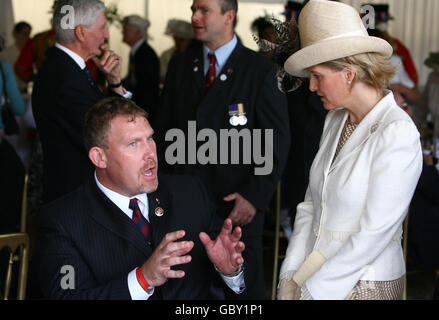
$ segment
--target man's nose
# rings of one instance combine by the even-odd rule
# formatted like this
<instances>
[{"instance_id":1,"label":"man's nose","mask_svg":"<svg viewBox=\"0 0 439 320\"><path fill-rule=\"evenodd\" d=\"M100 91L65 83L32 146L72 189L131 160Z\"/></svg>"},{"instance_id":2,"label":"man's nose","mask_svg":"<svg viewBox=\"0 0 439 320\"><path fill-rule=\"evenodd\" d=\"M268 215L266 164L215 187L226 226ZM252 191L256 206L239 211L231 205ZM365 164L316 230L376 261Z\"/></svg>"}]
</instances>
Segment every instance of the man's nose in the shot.
<instances>
[{"instance_id":1,"label":"man's nose","mask_svg":"<svg viewBox=\"0 0 439 320\"><path fill-rule=\"evenodd\" d=\"M192 23L198 22L199 21L199 17L198 10L197 10L193 12L192 15L191 19Z\"/></svg>"}]
</instances>

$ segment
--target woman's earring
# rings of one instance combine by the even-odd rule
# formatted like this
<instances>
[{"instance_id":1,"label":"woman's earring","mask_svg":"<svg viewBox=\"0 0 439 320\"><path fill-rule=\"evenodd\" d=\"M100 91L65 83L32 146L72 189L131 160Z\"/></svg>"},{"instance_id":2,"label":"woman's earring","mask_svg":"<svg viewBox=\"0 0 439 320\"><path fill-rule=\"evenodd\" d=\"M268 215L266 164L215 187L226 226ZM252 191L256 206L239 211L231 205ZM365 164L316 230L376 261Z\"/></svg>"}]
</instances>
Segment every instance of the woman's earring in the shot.
<instances>
[{"instance_id":1,"label":"woman's earring","mask_svg":"<svg viewBox=\"0 0 439 320\"><path fill-rule=\"evenodd\" d=\"M350 85L352 84L352 81L347 81L347 84Z\"/></svg>"}]
</instances>

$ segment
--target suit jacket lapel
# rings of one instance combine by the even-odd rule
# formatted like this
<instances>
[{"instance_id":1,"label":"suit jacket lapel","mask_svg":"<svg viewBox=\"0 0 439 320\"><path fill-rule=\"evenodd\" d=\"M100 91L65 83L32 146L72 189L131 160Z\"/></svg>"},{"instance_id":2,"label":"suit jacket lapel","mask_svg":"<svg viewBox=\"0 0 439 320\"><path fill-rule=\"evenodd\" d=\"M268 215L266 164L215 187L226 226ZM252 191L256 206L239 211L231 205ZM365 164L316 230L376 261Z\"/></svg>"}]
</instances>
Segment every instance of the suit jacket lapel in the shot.
<instances>
[{"instance_id":1,"label":"suit jacket lapel","mask_svg":"<svg viewBox=\"0 0 439 320\"><path fill-rule=\"evenodd\" d=\"M84 70L81 70L81 69L77 63L66 53L60 49L56 47L52 47L50 50L56 55L62 56L64 60L68 63L76 70L80 73L81 73L84 79L84 83L88 83L86 84L91 87L100 97L104 97L102 92L99 88L95 82L95 85L91 85Z\"/></svg>"},{"instance_id":2,"label":"suit jacket lapel","mask_svg":"<svg viewBox=\"0 0 439 320\"><path fill-rule=\"evenodd\" d=\"M382 100L368 113L354 131L345 144L341 150L337 158L332 165L330 171L331 171L337 167L353 154L368 140L371 135L375 133L381 121L386 115L390 109L387 104L385 100ZM348 116L347 111L346 114L343 118L341 125L342 129ZM341 131L340 131L339 135L334 139L335 145L337 145L340 137Z\"/></svg>"},{"instance_id":3,"label":"suit jacket lapel","mask_svg":"<svg viewBox=\"0 0 439 320\"><path fill-rule=\"evenodd\" d=\"M87 185L88 192L87 193L89 208L88 212L95 221L122 238L130 242L143 253L147 256L151 256L152 248L146 244L146 241L142 234L132 220L99 190L95 182L96 181L90 181Z\"/></svg>"},{"instance_id":4,"label":"suit jacket lapel","mask_svg":"<svg viewBox=\"0 0 439 320\"><path fill-rule=\"evenodd\" d=\"M200 96L204 96L206 88L206 86L204 74L204 64L202 47L198 48L200 49L194 50L193 49L193 54L191 58L192 63L190 72L192 73L192 79L197 89Z\"/></svg>"}]
</instances>

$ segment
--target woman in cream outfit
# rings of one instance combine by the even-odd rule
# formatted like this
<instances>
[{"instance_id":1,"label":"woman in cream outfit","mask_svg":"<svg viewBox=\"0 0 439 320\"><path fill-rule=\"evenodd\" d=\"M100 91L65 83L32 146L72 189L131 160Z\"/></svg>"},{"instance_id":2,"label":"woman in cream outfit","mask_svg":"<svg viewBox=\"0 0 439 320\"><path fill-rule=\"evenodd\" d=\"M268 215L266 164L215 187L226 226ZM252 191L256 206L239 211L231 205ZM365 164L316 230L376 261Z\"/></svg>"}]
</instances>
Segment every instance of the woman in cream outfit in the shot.
<instances>
[{"instance_id":1,"label":"woman in cream outfit","mask_svg":"<svg viewBox=\"0 0 439 320\"><path fill-rule=\"evenodd\" d=\"M326 118L319 149L310 171L310 182L304 201L298 205L294 228L280 273L278 299L398 299L402 297L405 266L401 244L402 225L422 169L422 153L418 131L409 116L397 106L392 92L385 89L395 70L390 64L391 47L385 40L369 36L357 11L346 4L324 0L310 0L299 16L299 29L302 48L291 56L285 63L285 70L295 76L310 77L310 89L320 95L326 109L330 110Z\"/></svg>"}]
</instances>

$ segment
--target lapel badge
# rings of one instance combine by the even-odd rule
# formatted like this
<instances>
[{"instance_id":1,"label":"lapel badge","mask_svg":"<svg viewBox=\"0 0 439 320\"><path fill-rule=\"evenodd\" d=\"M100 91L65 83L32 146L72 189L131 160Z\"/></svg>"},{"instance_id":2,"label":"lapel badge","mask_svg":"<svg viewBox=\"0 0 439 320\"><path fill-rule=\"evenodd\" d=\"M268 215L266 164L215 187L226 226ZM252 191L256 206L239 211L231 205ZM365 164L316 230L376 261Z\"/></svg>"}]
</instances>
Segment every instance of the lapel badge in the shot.
<instances>
[{"instance_id":1,"label":"lapel badge","mask_svg":"<svg viewBox=\"0 0 439 320\"><path fill-rule=\"evenodd\" d=\"M227 76L225 74L221 74L220 79L220 80L224 82L225 81L227 80Z\"/></svg>"},{"instance_id":2,"label":"lapel badge","mask_svg":"<svg viewBox=\"0 0 439 320\"><path fill-rule=\"evenodd\" d=\"M371 128L370 131L371 135L373 133L378 129L379 123L375 123Z\"/></svg>"},{"instance_id":3,"label":"lapel badge","mask_svg":"<svg viewBox=\"0 0 439 320\"><path fill-rule=\"evenodd\" d=\"M194 65L193 71L196 72L198 72L199 68L198 65L199 60L198 58L193 61Z\"/></svg>"},{"instance_id":4,"label":"lapel badge","mask_svg":"<svg viewBox=\"0 0 439 320\"><path fill-rule=\"evenodd\" d=\"M161 217L164 215L164 211L161 207L157 207L155 210L155 212L156 216Z\"/></svg>"},{"instance_id":5,"label":"lapel badge","mask_svg":"<svg viewBox=\"0 0 439 320\"><path fill-rule=\"evenodd\" d=\"M160 217L164 215L164 211L163 208L160 207L160 202L158 198L154 199L156 200L158 206L155 210L155 212L156 216Z\"/></svg>"},{"instance_id":6,"label":"lapel badge","mask_svg":"<svg viewBox=\"0 0 439 320\"><path fill-rule=\"evenodd\" d=\"M229 121L232 126L236 126L240 125L243 126L247 124L248 120L246 116L245 115L244 106L243 102L238 104L233 104L229 106L229 114L230 118Z\"/></svg>"}]
</instances>

